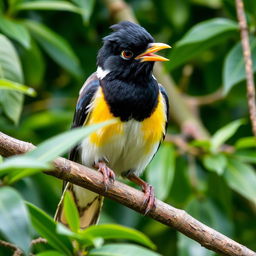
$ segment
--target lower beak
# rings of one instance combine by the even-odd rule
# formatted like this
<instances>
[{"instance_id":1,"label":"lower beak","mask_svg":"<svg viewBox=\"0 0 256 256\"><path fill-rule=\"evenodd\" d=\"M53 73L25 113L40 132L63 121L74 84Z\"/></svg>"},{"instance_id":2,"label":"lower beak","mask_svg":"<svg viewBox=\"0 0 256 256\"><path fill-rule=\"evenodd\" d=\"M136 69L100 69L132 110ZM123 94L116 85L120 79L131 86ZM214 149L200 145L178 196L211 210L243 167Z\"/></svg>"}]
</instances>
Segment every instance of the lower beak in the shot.
<instances>
[{"instance_id":1,"label":"lower beak","mask_svg":"<svg viewBox=\"0 0 256 256\"><path fill-rule=\"evenodd\" d=\"M149 47L146 51L139 55L134 59L139 60L142 62L149 61L168 61L170 60L166 58L155 54L154 53L159 51L160 50L168 48L170 48L172 47L168 45L163 43L152 43L148 45L150 46Z\"/></svg>"}]
</instances>

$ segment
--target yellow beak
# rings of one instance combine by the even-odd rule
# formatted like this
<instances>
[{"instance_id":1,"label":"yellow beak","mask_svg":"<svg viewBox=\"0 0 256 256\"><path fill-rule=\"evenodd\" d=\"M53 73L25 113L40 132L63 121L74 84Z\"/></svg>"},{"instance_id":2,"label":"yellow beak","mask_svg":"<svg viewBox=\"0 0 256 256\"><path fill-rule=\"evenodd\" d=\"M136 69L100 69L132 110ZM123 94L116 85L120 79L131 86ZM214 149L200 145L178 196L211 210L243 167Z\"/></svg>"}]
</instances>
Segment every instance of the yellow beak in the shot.
<instances>
[{"instance_id":1,"label":"yellow beak","mask_svg":"<svg viewBox=\"0 0 256 256\"><path fill-rule=\"evenodd\" d=\"M163 43L151 43L146 51L139 55L134 59L139 60L142 62L147 61L168 61L170 60L166 58L155 54L154 53L159 51L160 50L168 48L170 48L172 47L168 45Z\"/></svg>"}]
</instances>

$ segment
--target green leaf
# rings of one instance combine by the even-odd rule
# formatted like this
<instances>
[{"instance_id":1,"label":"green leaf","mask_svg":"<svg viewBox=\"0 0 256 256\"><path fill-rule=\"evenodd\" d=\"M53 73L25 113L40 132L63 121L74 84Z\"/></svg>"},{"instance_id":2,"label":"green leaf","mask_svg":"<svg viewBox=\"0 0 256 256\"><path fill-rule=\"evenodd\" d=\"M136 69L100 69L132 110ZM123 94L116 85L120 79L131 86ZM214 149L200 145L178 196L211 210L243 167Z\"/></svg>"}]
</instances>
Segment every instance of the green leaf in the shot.
<instances>
[{"instance_id":1,"label":"green leaf","mask_svg":"<svg viewBox=\"0 0 256 256\"><path fill-rule=\"evenodd\" d=\"M29 48L30 46L30 35L26 27L21 23L17 21L13 20L10 19L0 14L0 29L4 34L17 41L26 48Z\"/></svg>"},{"instance_id":2,"label":"green leaf","mask_svg":"<svg viewBox=\"0 0 256 256\"><path fill-rule=\"evenodd\" d=\"M84 127L75 128L63 133L56 136L43 142L34 150L27 153L28 156L38 159L38 160L48 162L53 160L57 157L65 153L71 148L84 138L93 132L107 125L109 125L114 123L117 121L114 119L112 120L101 123Z\"/></svg>"},{"instance_id":3,"label":"green leaf","mask_svg":"<svg viewBox=\"0 0 256 256\"><path fill-rule=\"evenodd\" d=\"M156 248L152 241L139 231L126 227L114 224L104 224L100 225L92 226L80 232L79 236L82 238L94 240L99 238L108 239L124 239L133 241L144 245L152 249Z\"/></svg>"},{"instance_id":4,"label":"green leaf","mask_svg":"<svg viewBox=\"0 0 256 256\"><path fill-rule=\"evenodd\" d=\"M213 46L226 39L235 32L239 31L236 23L230 20L222 18L213 18L215 19L208 20L197 24L188 31L185 35L173 48L170 52L169 58L172 60L168 64L169 69L173 69L178 66L191 59L207 49Z\"/></svg>"},{"instance_id":5,"label":"green leaf","mask_svg":"<svg viewBox=\"0 0 256 256\"><path fill-rule=\"evenodd\" d=\"M71 193L68 191L65 192L64 203L64 211L65 217L69 226L72 231L76 233L79 230L80 226L79 214L76 206L72 197Z\"/></svg>"},{"instance_id":6,"label":"green leaf","mask_svg":"<svg viewBox=\"0 0 256 256\"><path fill-rule=\"evenodd\" d=\"M234 46L227 55L225 59L224 65L223 78L223 92L225 95L232 89L234 85L238 84L240 82L244 81L246 77L245 72L245 66L243 57L243 53L241 44L240 42ZM252 58L253 60L256 60L256 38L253 38L250 42ZM253 70L255 73L256 69L256 62L254 61L253 62Z\"/></svg>"},{"instance_id":7,"label":"green leaf","mask_svg":"<svg viewBox=\"0 0 256 256\"><path fill-rule=\"evenodd\" d=\"M80 7L81 12L83 19L84 22L87 23L88 23L89 20L91 16L95 2L95 0L85 0L87 1L81 0L72 0L76 5Z\"/></svg>"},{"instance_id":8,"label":"green leaf","mask_svg":"<svg viewBox=\"0 0 256 256\"><path fill-rule=\"evenodd\" d=\"M2 106L2 109L5 114L8 118L10 120L15 124L16 124L20 121L19 120L21 114L24 98L23 94L19 92L13 91L1 90L0 97L0 109Z\"/></svg>"},{"instance_id":9,"label":"green leaf","mask_svg":"<svg viewBox=\"0 0 256 256\"><path fill-rule=\"evenodd\" d=\"M190 256L214 256L217 255L213 252L201 246L200 244L186 236L181 233L178 232L178 243L177 241L178 247L179 255Z\"/></svg>"},{"instance_id":10,"label":"green leaf","mask_svg":"<svg viewBox=\"0 0 256 256\"><path fill-rule=\"evenodd\" d=\"M150 164L147 168L147 172L146 173L148 182L154 187L156 195L160 200L164 200L169 194L172 184L174 176L175 169L175 165L176 153L174 148L172 145L163 143L165 144L162 144L158 152L151 163Z\"/></svg>"},{"instance_id":11,"label":"green leaf","mask_svg":"<svg viewBox=\"0 0 256 256\"><path fill-rule=\"evenodd\" d=\"M191 167L189 167L187 159L184 158L186 157L177 157L176 162L176 170L180 170L179 171L175 171L173 183L171 190L169 194L168 200L170 200L170 203L176 205L184 205L184 201L185 202L191 198L191 194L193 194L193 190L191 186L191 182L189 177L189 173L191 173L189 169Z\"/></svg>"},{"instance_id":12,"label":"green leaf","mask_svg":"<svg viewBox=\"0 0 256 256\"><path fill-rule=\"evenodd\" d=\"M189 143L189 144L194 147L198 147L204 149L202 150L208 151L210 150L211 144L209 140L194 140Z\"/></svg>"},{"instance_id":13,"label":"green leaf","mask_svg":"<svg viewBox=\"0 0 256 256\"><path fill-rule=\"evenodd\" d=\"M21 197L13 188L7 187L2 187L0 190L0 230L3 235L7 240L16 245L20 248L28 255L31 239L31 235L29 230L30 226L27 210L23 201Z\"/></svg>"},{"instance_id":14,"label":"green leaf","mask_svg":"<svg viewBox=\"0 0 256 256\"><path fill-rule=\"evenodd\" d=\"M23 75L19 59L15 49L12 44L5 36L0 34L0 78L10 80L22 84L23 82ZM0 96L0 106L7 117L16 124L18 122L22 108L23 100L23 94L13 91L1 91Z\"/></svg>"},{"instance_id":15,"label":"green leaf","mask_svg":"<svg viewBox=\"0 0 256 256\"><path fill-rule=\"evenodd\" d=\"M31 2L22 2L19 4L15 6L15 11L30 10L44 10L63 11L68 11L77 13L81 13L81 9L72 4L68 2L64 1L33 1Z\"/></svg>"},{"instance_id":16,"label":"green leaf","mask_svg":"<svg viewBox=\"0 0 256 256\"><path fill-rule=\"evenodd\" d=\"M177 0L171 1L165 0L159 2L160 6L161 6L166 18L174 25L175 29L182 29L188 20L190 13L189 14L190 8L190 4L188 1L184 0Z\"/></svg>"},{"instance_id":17,"label":"green leaf","mask_svg":"<svg viewBox=\"0 0 256 256\"><path fill-rule=\"evenodd\" d=\"M216 204L217 204L222 213L226 215L228 220L233 214L233 207L232 200L233 192L229 187L226 182L223 176L225 175L220 176L213 172L210 172L208 178L208 183L207 194L205 198L207 198ZM230 223L231 225L232 221L232 219Z\"/></svg>"},{"instance_id":18,"label":"green leaf","mask_svg":"<svg viewBox=\"0 0 256 256\"><path fill-rule=\"evenodd\" d=\"M90 250L88 256L132 256L136 255L143 256L159 256L161 255L157 253L144 248L136 245L128 244L107 244L109 245L105 245L100 248L97 248Z\"/></svg>"},{"instance_id":19,"label":"green leaf","mask_svg":"<svg viewBox=\"0 0 256 256\"><path fill-rule=\"evenodd\" d=\"M202 0L192 0L192 2L199 5L206 6L210 8L219 9L222 5L222 0L206 0L208 1Z\"/></svg>"},{"instance_id":20,"label":"green leaf","mask_svg":"<svg viewBox=\"0 0 256 256\"><path fill-rule=\"evenodd\" d=\"M18 4L24 0L8 0L8 4L12 7Z\"/></svg>"},{"instance_id":21,"label":"green leaf","mask_svg":"<svg viewBox=\"0 0 256 256\"><path fill-rule=\"evenodd\" d=\"M212 136L211 141L211 150L212 152L216 152L221 145L234 135L240 126L244 124L244 120L240 119L239 119L228 124L221 128Z\"/></svg>"},{"instance_id":22,"label":"green leaf","mask_svg":"<svg viewBox=\"0 0 256 256\"><path fill-rule=\"evenodd\" d=\"M4 10L4 5L3 0L0 0L0 14L3 14Z\"/></svg>"},{"instance_id":23,"label":"green leaf","mask_svg":"<svg viewBox=\"0 0 256 256\"><path fill-rule=\"evenodd\" d=\"M4 79L0 79L0 90L11 90L20 92L26 94L30 96L36 96L36 91L32 88L30 88L24 85L8 80Z\"/></svg>"},{"instance_id":24,"label":"green leaf","mask_svg":"<svg viewBox=\"0 0 256 256\"><path fill-rule=\"evenodd\" d=\"M23 83L23 75L20 62L17 54L15 49L13 45L7 37L3 36L5 35L0 34L0 78L4 78L10 80L20 83Z\"/></svg>"},{"instance_id":25,"label":"green leaf","mask_svg":"<svg viewBox=\"0 0 256 256\"><path fill-rule=\"evenodd\" d=\"M40 172L44 170L50 169L48 168L41 166L43 167L37 168L28 168L24 169L21 171L17 170L8 174L9 175L4 178L4 183L7 184L11 185L19 180L20 180L26 177L31 176Z\"/></svg>"},{"instance_id":26,"label":"green leaf","mask_svg":"<svg viewBox=\"0 0 256 256\"><path fill-rule=\"evenodd\" d=\"M49 250L51 251L46 251L36 254L36 256L63 256L63 254L57 251Z\"/></svg>"},{"instance_id":27,"label":"green leaf","mask_svg":"<svg viewBox=\"0 0 256 256\"><path fill-rule=\"evenodd\" d=\"M53 219L41 210L35 206L30 203L26 202L29 211L32 223L33 226L36 230L42 237L46 238L49 244L54 248L61 252L65 255L73 255L73 252L72 245L69 239L66 237L57 233L56 232L56 224Z\"/></svg>"},{"instance_id":28,"label":"green leaf","mask_svg":"<svg viewBox=\"0 0 256 256\"><path fill-rule=\"evenodd\" d=\"M184 210L188 212L191 215L198 220L215 229L224 234L228 235L228 236L232 235L232 225L227 217L223 213L222 209L217 207L213 202L208 199L203 199L197 200L199 199L194 198L186 205ZM212 256L217 254L201 246L200 244L186 236L178 232L178 255L201 256Z\"/></svg>"},{"instance_id":29,"label":"green leaf","mask_svg":"<svg viewBox=\"0 0 256 256\"><path fill-rule=\"evenodd\" d=\"M61 103L63 103L63 105L61 105L61 109L57 109L53 108L51 109L47 109L43 111L37 112L30 115L22 122L22 126L21 128L28 137L32 130L33 131L40 130L44 129L45 131L48 129L53 128L58 130L54 130L54 133L60 131L66 130L70 128L69 125L72 119L72 112L66 110L64 106L65 105L64 100L60 99Z\"/></svg>"},{"instance_id":30,"label":"green leaf","mask_svg":"<svg viewBox=\"0 0 256 256\"><path fill-rule=\"evenodd\" d=\"M9 9L8 10L9 15L12 16L13 10L14 8L15 10L15 6L24 0L8 0Z\"/></svg>"},{"instance_id":31,"label":"green leaf","mask_svg":"<svg viewBox=\"0 0 256 256\"><path fill-rule=\"evenodd\" d=\"M241 161L247 163L251 163L255 164L256 162L256 151L254 150L239 150L237 151L232 155L236 158Z\"/></svg>"},{"instance_id":32,"label":"green leaf","mask_svg":"<svg viewBox=\"0 0 256 256\"><path fill-rule=\"evenodd\" d=\"M241 162L241 161L234 159L229 159L226 171L224 172L224 176L226 181L230 188L231 188L249 200L256 204L256 177L255 170L249 165Z\"/></svg>"},{"instance_id":33,"label":"green leaf","mask_svg":"<svg viewBox=\"0 0 256 256\"><path fill-rule=\"evenodd\" d=\"M51 167L50 165L44 162L40 161L37 160L37 159L30 157L26 155L23 155L19 156L14 156L6 159L4 162L0 164L0 175L2 175L10 171L10 169L16 170L14 169L33 168L46 169Z\"/></svg>"},{"instance_id":34,"label":"green leaf","mask_svg":"<svg viewBox=\"0 0 256 256\"><path fill-rule=\"evenodd\" d=\"M0 165L0 176L8 174L4 178L4 183L10 185L25 177L30 176L42 171L42 170L46 170L52 168L51 164L46 163L33 158L28 156L25 153L24 155L11 157L7 159L4 163Z\"/></svg>"},{"instance_id":35,"label":"green leaf","mask_svg":"<svg viewBox=\"0 0 256 256\"><path fill-rule=\"evenodd\" d=\"M72 240L79 241L77 242L85 247L93 246L96 247L98 246L98 242L101 241L100 246L102 246L103 242L104 242L102 238L96 237L97 238L81 235L79 231L76 233L75 233L62 224L60 223L58 223L56 228L56 232L67 237Z\"/></svg>"},{"instance_id":36,"label":"green leaf","mask_svg":"<svg viewBox=\"0 0 256 256\"><path fill-rule=\"evenodd\" d=\"M247 148L256 147L256 137L244 137L240 139L235 143L235 148L238 149Z\"/></svg>"},{"instance_id":37,"label":"green leaf","mask_svg":"<svg viewBox=\"0 0 256 256\"><path fill-rule=\"evenodd\" d=\"M37 45L34 40L31 40L31 47L28 49L24 49L26 48L21 49L20 56L21 59L24 72L25 78L26 83L35 87L41 84L43 80L45 72L45 62L43 57L41 51Z\"/></svg>"},{"instance_id":38,"label":"green leaf","mask_svg":"<svg viewBox=\"0 0 256 256\"><path fill-rule=\"evenodd\" d=\"M61 223L57 223L56 230L57 233L74 239L78 239L77 235L79 234L75 233L68 228L62 224Z\"/></svg>"},{"instance_id":39,"label":"green leaf","mask_svg":"<svg viewBox=\"0 0 256 256\"><path fill-rule=\"evenodd\" d=\"M61 66L67 70L71 73L77 76L81 76L81 69L79 61L68 42L47 27L39 23L30 20L26 20L24 23L30 31L32 35L35 39L48 54L54 60Z\"/></svg>"},{"instance_id":40,"label":"green leaf","mask_svg":"<svg viewBox=\"0 0 256 256\"><path fill-rule=\"evenodd\" d=\"M203 158L203 163L206 169L212 171L216 172L217 174L222 175L225 169L227 164L227 160L225 155L221 154L215 154L211 155L205 155Z\"/></svg>"}]
</instances>

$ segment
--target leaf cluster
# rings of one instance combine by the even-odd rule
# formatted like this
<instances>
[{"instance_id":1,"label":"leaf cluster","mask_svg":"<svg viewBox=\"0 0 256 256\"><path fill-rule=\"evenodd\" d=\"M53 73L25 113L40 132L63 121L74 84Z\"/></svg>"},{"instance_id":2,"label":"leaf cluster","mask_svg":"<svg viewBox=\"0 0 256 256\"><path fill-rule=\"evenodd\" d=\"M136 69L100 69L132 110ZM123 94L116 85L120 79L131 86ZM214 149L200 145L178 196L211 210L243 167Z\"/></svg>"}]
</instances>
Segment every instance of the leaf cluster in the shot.
<instances>
[{"instance_id":1,"label":"leaf cluster","mask_svg":"<svg viewBox=\"0 0 256 256\"><path fill-rule=\"evenodd\" d=\"M139 255L158 255L144 246L154 249L151 240L157 245L157 251L163 255L182 255L206 256L214 254L188 238L137 214L128 209L113 202L107 201L104 207L99 228L93 227L87 233L78 229L79 223L72 199L68 194L65 198L65 210L71 232L65 227L54 223L52 218L61 192L60 182L40 173L51 167L52 160L57 156L65 154L70 147L101 125L60 134L69 129L79 89L84 81L96 68L95 64L97 52L101 44L101 38L110 32L108 28L113 22L104 3L92 0L52 1L40 0L0 0L0 130L13 136L39 145L37 149L27 154L6 159L0 165L0 237L14 243L26 253L31 251L41 255L67 255L85 250L91 255L125 255L137 253ZM154 159L148 167L143 178L153 185L158 198L186 211L194 217L245 245L255 250L256 224L255 218L256 192L255 155L256 141L251 132L246 97L244 64L234 1L228 0L195 0L163 1L151 0L137 1L127 0L139 21L158 41L170 44L172 48L167 54L170 60L165 66L166 71L189 104L211 135L206 139L187 138L182 134L183 128L171 121L168 127L168 135L176 136L178 140L167 140L160 148ZM253 71L256 72L256 41L255 37L256 19L256 1L244 0L247 20L249 27L253 66ZM39 244L31 248L31 240L39 235L48 239L48 244ZM176 114L178 120L184 106L180 105ZM0 254L8 255L9 251L0 247ZM134 243L132 244L123 243L123 239ZM203 103L205 98L210 99L207 104ZM117 223L132 229L116 225ZM213 96L218 91L218 98ZM58 134L54 139L47 139ZM193 120L193 115L187 121ZM119 239L119 243L113 242Z\"/></svg>"}]
</instances>

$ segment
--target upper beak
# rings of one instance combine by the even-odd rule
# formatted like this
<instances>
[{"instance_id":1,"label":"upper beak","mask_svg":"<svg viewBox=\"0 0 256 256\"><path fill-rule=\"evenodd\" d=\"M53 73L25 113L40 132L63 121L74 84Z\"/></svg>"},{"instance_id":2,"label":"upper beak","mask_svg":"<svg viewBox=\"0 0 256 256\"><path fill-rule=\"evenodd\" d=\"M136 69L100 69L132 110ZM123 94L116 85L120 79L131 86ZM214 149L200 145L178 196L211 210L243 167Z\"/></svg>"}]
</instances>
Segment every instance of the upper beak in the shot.
<instances>
[{"instance_id":1,"label":"upper beak","mask_svg":"<svg viewBox=\"0 0 256 256\"><path fill-rule=\"evenodd\" d=\"M168 48L170 48L172 47L168 45L163 43L151 43L150 45L149 43L149 48L144 52L136 57L136 58L134 59L141 60L141 62L148 61L168 61L170 60L166 58L155 54L154 53L159 51L160 50Z\"/></svg>"}]
</instances>

